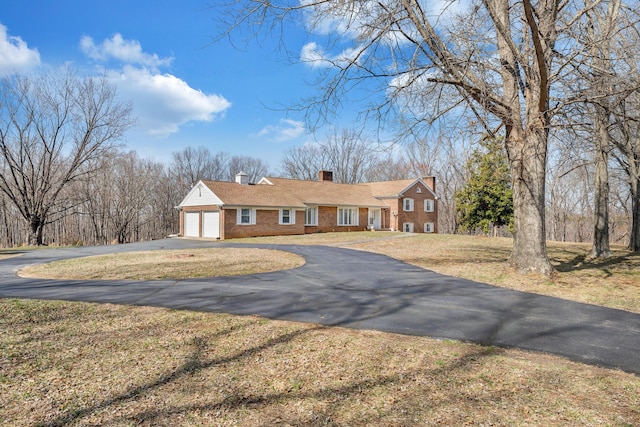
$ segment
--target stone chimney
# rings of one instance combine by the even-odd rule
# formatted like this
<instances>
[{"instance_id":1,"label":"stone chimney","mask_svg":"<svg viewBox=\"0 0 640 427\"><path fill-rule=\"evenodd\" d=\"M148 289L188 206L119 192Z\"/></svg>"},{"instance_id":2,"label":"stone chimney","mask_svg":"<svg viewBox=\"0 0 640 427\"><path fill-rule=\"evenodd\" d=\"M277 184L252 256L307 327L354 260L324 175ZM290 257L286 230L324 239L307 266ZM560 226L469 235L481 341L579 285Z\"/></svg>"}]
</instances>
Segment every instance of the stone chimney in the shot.
<instances>
[{"instance_id":1,"label":"stone chimney","mask_svg":"<svg viewBox=\"0 0 640 427\"><path fill-rule=\"evenodd\" d=\"M333 182L333 172L331 171L320 170L319 173L319 181L322 182Z\"/></svg>"},{"instance_id":2,"label":"stone chimney","mask_svg":"<svg viewBox=\"0 0 640 427\"><path fill-rule=\"evenodd\" d=\"M242 185L248 185L249 183L249 175L242 171L235 175L235 182Z\"/></svg>"}]
</instances>

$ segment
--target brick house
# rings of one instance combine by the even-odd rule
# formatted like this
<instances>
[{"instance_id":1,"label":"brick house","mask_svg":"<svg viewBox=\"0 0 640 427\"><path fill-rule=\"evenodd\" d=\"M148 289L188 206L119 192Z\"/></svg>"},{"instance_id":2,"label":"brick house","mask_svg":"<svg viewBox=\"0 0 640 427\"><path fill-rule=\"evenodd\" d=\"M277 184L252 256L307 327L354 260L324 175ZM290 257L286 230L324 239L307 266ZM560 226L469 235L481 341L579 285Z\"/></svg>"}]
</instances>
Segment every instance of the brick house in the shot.
<instances>
[{"instance_id":1,"label":"brick house","mask_svg":"<svg viewBox=\"0 0 640 427\"><path fill-rule=\"evenodd\" d=\"M180 204L180 235L187 237L197 237L223 239L278 235L288 235L325 232L377 230L388 230L421 233L437 233L437 200L434 177L356 184L342 184L333 182L331 172L322 170L318 181L307 181L279 178L265 177L256 183L249 183L247 175L243 173L238 174L235 182L199 181L190 191Z\"/></svg>"}]
</instances>

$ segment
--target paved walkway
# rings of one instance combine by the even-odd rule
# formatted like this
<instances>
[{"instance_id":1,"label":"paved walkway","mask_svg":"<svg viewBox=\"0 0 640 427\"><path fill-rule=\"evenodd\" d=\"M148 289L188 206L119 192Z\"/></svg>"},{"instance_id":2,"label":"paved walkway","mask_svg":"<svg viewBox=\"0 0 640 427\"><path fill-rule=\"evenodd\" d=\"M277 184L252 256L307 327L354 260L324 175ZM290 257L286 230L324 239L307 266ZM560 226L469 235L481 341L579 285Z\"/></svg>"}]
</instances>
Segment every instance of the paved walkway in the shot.
<instances>
[{"instance_id":1,"label":"paved walkway","mask_svg":"<svg viewBox=\"0 0 640 427\"><path fill-rule=\"evenodd\" d=\"M154 306L245 315L258 315L270 318L460 340L503 347L514 347L557 354L576 361L616 368L640 375L640 315L623 311L567 301L555 298L509 290L466 280L445 276L380 255L341 248L317 246L257 245L253 246L286 250L303 256L307 263L299 269L246 276L164 281L83 281L24 279L16 277L15 272L26 265L66 258L117 252L156 249L181 249L218 246L248 246L184 239L167 239L126 245L29 251L18 257L0 261L0 297L50 299Z\"/></svg>"}]
</instances>

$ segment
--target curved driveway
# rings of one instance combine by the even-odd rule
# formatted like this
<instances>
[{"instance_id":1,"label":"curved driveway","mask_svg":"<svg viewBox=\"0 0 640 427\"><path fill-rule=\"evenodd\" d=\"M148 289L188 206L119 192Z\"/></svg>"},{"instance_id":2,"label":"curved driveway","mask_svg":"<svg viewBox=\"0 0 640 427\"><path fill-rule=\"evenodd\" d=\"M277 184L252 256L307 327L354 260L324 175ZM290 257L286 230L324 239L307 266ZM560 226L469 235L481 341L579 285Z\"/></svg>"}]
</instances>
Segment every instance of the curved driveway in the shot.
<instances>
[{"instance_id":1,"label":"curved driveway","mask_svg":"<svg viewBox=\"0 0 640 427\"><path fill-rule=\"evenodd\" d=\"M246 315L258 315L270 318L460 340L503 347L514 347L557 354L581 362L617 368L640 375L640 315L623 311L567 301L551 297L509 290L466 280L445 276L377 254L340 248L319 246L251 245L256 247L286 250L303 256L307 263L298 269L245 276L165 281L86 281L23 279L16 276L16 271L27 265L60 259L116 252L161 249L184 249L200 247L248 247L244 245L181 239L166 239L156 241L123 245L28 251L17 257L0 261L0 297L46 299L141 305Z\"/></svg>"}]
</instances>

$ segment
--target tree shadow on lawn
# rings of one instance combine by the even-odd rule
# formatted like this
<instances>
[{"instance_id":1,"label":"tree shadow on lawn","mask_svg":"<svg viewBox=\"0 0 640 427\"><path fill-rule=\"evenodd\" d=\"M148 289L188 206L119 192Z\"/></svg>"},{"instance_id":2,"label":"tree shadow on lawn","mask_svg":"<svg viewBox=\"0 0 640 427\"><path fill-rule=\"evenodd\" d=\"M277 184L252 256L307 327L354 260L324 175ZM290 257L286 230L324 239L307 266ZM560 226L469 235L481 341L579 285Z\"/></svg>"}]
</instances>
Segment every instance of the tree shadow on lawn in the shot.
<instances>
[{"instance_id":1,"label":"tree shadow on lawn","mask_svg":"<svg viewBox=\"0 0 640 427\"><path fill-rule=\"evenodd\" d=\"M622 255L616 255L605 258L591 258L586 254L580 254L570 253L573 257L565 261L553 262L554 266L558 272L565 273L575 271L598 270L605 274L605 277L611 277L616 271L627 270L636 270L640 268L640 253L629 252Z\"/></svg>"},{"instance_id":2,"label":"tree shadow on lawn","mask_svg":"<svg viewBox=\"0 0 640 427\"><path fill-rule=\"evenodd\" d=\"M327 329L321 326L308 330L301 330L279 336L259 345L243 350L232 356L206 361L201 360L208 341L215 338L230 334L235 331L250 326L250 324L240 324L214 334L208 337L196 336L192 341L193 352L182 365L173 371L163 375L153 382L139 385L120 395L105 400L89 407L74 410L51 421L43 421L35 424L39 426L60 427L74 422L106 408L133 400L153 390L177 381L182 378L212 367L230 363L245 358L274 346L287 343L304 334L316 330Z\"/></svg>"},{"instance_id":3,"label":"tree shadow on lawn","mask_svg":"<svg viewBox=\"0 0 640 427\"><path fill-rule=\"evenodd\" d=\"M427 269L430 266L446 266L460 264L477 264L506 263L509 259L511 255L511 248L497 248L493 247L485 248L464 248L444 254L434 256L428 253L423 256L405 260L410 263L415 263L426 266Z\"/></svg>"},{"instance_id":4,"label":"tree shadow on lawn","mask_svg":"<svg viewBox=\"0 0 640 427\"><path fill-rule=\"evenodd\" d=\"M147 411L141 412L132 417L127 417L126 421L137 423L162 423L166 417L185 415L191 413L218 413L244 409L260 411L265 410L272 405L282 405L288 402L323 401L303 415L283 413L274 408L275 415L268 414L261 421L261 425L340 425L336 418L341 411L352 411L355 416L356 411L348 399L363 395L361 406L366 407L366 394L378 387L391 387L395 389L414 386L414 379L421 377L449 378L456 370L467 370L484 357L489 357L505 351L494 347L478 347L474 352L459 357L451 361L432 366L409 370L404 370L400 373L381 375L350 382L340 386L304 391L250 395L241 394L228 396L220 401L207 404L184 405L172 407L161 411ZM379 425L387 416L394 417L399 416L406 420L415 421L415 410L421 411L425 406L425 395L421 393L403 393L401 397L390 391L389 396L393 404L369 413L357 413L357 425ZM456 394L452 392L447 401L429 402L429 405L449 405L454 406L459 404Z\"/></svg>"},{"instance_id":5,"label":"tree shadow on lawn","mask_svg":"<svg viewBox=\"0 0 640 427\"><path fill-rule=\"evenodd\" d=\"M307 391L291 390L283 392L258 394L244 393L240 390L227 395L217 402L170 406L161 410L148 409L125 417L119 416L106 422L110 424L124 421L138 424L164 424L169 417L208 413L213 414L243 409L258 410L292 401L309 401L322 400L326 403L318 405L316 410L305 415L306 419L302 419L294 414L288 414L275 410L277 422L294 425L326 425L345 404L347 398L380 387L403 384L410 385L417 376L442 377L449 376L452 371L467 369L483 357L489 357L506 351L493 347L479 347L470 353L442 363L396 373L365 378L338 386ZM302 336L315 332L329 329L329 327L319 326L283 334L256 346L239 350L236 354L226 357L203 361L203 355L211 340L217 336L228 334L239 328L246 328L248 324L238 325L210 336L197 336L193 338L191 345L193 349L186 361L178 368L149 383L139 385L121 394L99 402L94 405L74 410L53 420L38 422L38 426L56 427L75 423L84 418L118 405L129 403L167 385L178 382L183 378L214 367L241 361L270 348L289 343ZM403 408L420 408L424 406L423 395L406 398L405 394L401 403ZM360 424L367 424L388 415L383 412L372 418L359 418ZM398 407L389 407L387 411L397 411ZM455 399L452 395L450 405L456 405ZM263 420L268 425L269 421Z\"/></svg>"}]
</instances>

